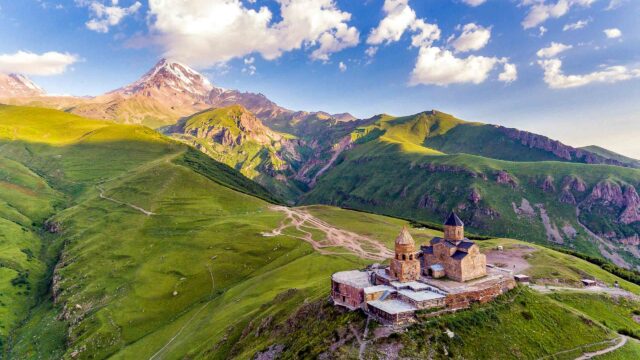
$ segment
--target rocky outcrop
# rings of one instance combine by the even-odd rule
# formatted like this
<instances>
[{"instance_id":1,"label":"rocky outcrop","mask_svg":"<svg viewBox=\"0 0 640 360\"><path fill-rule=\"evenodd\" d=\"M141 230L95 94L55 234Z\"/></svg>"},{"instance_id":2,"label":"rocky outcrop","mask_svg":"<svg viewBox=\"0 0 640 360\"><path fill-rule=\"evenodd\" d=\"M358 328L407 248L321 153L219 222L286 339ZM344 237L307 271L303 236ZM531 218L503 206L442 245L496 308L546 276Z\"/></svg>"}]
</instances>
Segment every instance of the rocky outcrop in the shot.
<instances>
[{"instance_id":1,"label":"rocky outcrop","mask_svg":"<svg viewBox=\"0 0 640 360\"><path fill-rule=\"evenodd\" d=\"M532 149L537 149L546 151L552 154L556 157L563 160L591 164L606 164L629 167L630 165L616 160L604 157L583 149L578 149L564 144L559 141L550 139L548 137L512 128L497 126L507 137L522 144Z\"/></svg>"},{"instance_id":2,"label":"rocky outcrop","mask_svg":"<svg viewBox=\"0 0 640 360\"><path fill-rule=\"evenodd\" d=\"M507 172L503 170L500 170L495 174L496 178L496 182L499 184L505 184L509 185L514 188L518 186L518 181Z\"/></svg>"},{"instance_id":3,"label":"rocky outcrop","mask_svg":"<svg viewBox=\"0 0 640 360\"><path fill-rule=\"evenodd\" d=\"M61 232L62 228L61 224L58 222L51 220L47 220L44 224L44 228L47 232L55 234Z\"/></svg>"},{"instance_id":4,"label":"rocky outcrop","mask_svg":"<svg viewBox=\"0 0 640 360\"><path fill-rule=\"evenodd\" d=\"M587 198L585 202L587 205L591 205L597 202L601 202L605 205L624 206L625 202L622 189L618 183L608 180L604 180L595 185L590 194Z\"/></svg>"},{"instance_id":5,"label":"rocky outcrop","mask_svg":"<svg viewBox=\"0 0 640 360\"><path fill-rule=\"evenodd\" d=\"M556 190L555 184L554 183L554 179L551 175L547 175L541 186L542 190L545 192L555 192Z\"/></svg>"},{"instance_id":6,"label":"rocky outcrop","mask_svg":"<svg viewBox=\"0 0 640 360\"><path fill-rule=\"evenodd\" d=\"M625 209L620 216L619 219L623 224L630 224L637 221L640 221L640 198L634 186L629 185L625 185L624 188L623 197L625 205Z\"/></svg>"},{"instance_id":7,"label":"rocky outcrop","mask_svg":"<svg viewBox=\"0 0 640 360\"><path fill-rule=\"evenodd\" d=\"M577 202L573 193L566 188L564 188L561 193L559 199L560 202L563 203L572 205L576 205L578 203Z\"/></svg>"},{"instance_id":8,"label":"rocky outcrop","mask_svg":"<svg viewBox=\"0 0 640 360\"><path fill-rule=\"evenodd\" d=\"M621 185L610 180L604 180L595 185L590 194L585 201L583 205L589 207L597 203L606 206L611 206L623 208L617 220L621 223L627 225L635 222L640 221L640 198L634 186L624 183Z\"/></svg>"},{"instance_id":9,"label":"rocky outcrop","mask_svg":"<svg viewBox=\"0 0 640 360\"><path fill-rule=\"evenodd\" d=\"M632 236L626 238L618 239L619 242L626 245L636 246L640 245L640 235L638 234L636 234Z\"/></svg>"},{"instance_id":10,"label":"rocky outcrop","mask_svg":"<svg viewBox=\"0 0 640 360\"><path fill-rule=\"evenodd\" d=\"M583 192L587 190L587 186L585 182L581 178L573 176L566 176L563 180L563 188L565 188L569 190L579 192Z\"/></svg>"},{"instance_id":11,"label":"rocky outcrop","mask_svg":"<svg viewBox=\"0 0 640 360\"><path fill-rule=\"evenodd\" d=\"M514 211L517 215L521 215L529 217L534 217L536 214L535 209L533 208L528 200L524 198L522 198L520 207L519 205L518 207L514 202L512 202L512 206Z\"/></svg>"},{"instance_id":12,"label":"rocky outcrop","mask_svg":"<svg viewBox=\"0 0 640 360\"><path fill-rule=\"evenodd\" d=\"M470 193L468 199L470 201L474 204L478 204L481 200L482 199L480 194L478 190L474 188L473 188Z\"/></svg>"},{"instance_id":13,"label":"rocky outcrop","mask_svg":"<svg viewBox=\"0 0 640 360\"><path fill-rule=\"evenodd\" d=\"M419 204L418 202L418 207L422 209L428 208L429 209L434 209L435 207L435 202L428 194L424 194L420 199Z\"/></svg>"}]
</instances>

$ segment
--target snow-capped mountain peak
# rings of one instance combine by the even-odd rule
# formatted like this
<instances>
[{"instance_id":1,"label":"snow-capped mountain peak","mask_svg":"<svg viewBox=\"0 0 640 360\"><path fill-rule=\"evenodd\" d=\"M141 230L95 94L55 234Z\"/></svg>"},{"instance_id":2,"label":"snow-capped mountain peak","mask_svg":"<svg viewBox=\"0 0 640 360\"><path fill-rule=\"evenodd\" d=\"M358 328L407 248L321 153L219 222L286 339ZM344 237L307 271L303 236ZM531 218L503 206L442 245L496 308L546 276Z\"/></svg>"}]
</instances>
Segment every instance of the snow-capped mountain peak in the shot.
<instances>
[{"instance_id":1,"label":"snow-capped mountain peak","mask_svg":"<svg viewBox=\"0 0 640 360\"><path fill-rule=\"evenodd\" d=\"M23 97L40 96L45 95L45 91L26 76L19 74L0 74L0 97Z\"/></svg>"},{"instance_id":2,"label":"snow-capped mountain peak","mask_svg":"<svg viewBox=\"0 0 640 360\"><path fill-rule=\"evenodd\" d=\"M128 95L132 95L141 93L147 95L151 92L168 92L168 95L187 95L202 100L206 99L213 88L211 82L205 77L187 65L179 62L167 59L161 59L152 69L135 82L113 92Z\"/></svg>"}]
</instances>

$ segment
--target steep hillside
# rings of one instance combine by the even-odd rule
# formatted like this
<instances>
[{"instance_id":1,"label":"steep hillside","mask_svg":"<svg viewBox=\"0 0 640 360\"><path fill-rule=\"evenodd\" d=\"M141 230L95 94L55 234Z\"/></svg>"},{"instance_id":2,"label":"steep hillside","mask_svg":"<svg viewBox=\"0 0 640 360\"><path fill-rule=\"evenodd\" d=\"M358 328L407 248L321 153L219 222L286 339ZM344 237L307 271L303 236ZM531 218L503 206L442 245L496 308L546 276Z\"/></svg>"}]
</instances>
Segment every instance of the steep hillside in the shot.
<instances>
[{"instance_id":1,"label":"steep hillside","mask_svg":"<svg viewBox=\"0 0 640 360\"><path fill-rule=\"evenodd\" d=\"M191 145L213 158L234 168L249 178L267 187L272 193L277 194L283 198L294 199L301 193L296 184L291 180L302 160L300 152L300 142L290 136L277 133L263 125L261 121L239 104L228 107L204 111L183 119L175 125L162 128L162 132Z\"/></svg>"},{"instance_id":2,"label":"steep hillside","mask_svg":"<svg viewBox=\"0 0 640 360\"><path fill-rule=\"evenodd\" d=\"M453 207L462 213L474 231L562 245L593 254L600 254L625 266L638 266L637 234L640 226L640 205L636 189L640 182L640 170L617 166L577 163L566 161L537 161L554 155L541 149L531 149L517 142L506 142L486 131L494 126L465 123L444 114L433 112L403 118L378 116L373 124L356 129L352 134L356 146L345 152L333 168L325 173L314 188L301 199L304 204L325 203L421 220L438 221ZM463 153L464 151L504 157L512 156L512 162ZM444 155L446 151L461 153L456 155Z\"/></svg>"}]
</instances>

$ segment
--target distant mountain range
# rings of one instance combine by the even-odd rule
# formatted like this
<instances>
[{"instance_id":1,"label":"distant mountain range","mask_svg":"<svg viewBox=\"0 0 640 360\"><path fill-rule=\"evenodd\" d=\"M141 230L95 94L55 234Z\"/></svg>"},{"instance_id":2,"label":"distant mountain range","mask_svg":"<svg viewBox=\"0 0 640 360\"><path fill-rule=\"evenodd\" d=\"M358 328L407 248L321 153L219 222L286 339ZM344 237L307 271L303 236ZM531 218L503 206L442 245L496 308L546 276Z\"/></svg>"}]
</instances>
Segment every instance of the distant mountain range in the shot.
<instances>
[{"instance_id":1,"label":"distant mountain range","mask_svg":"<svg viewBox=\"0 0 640 360\"><path fill-rule=\"evenodd\" d=\"M575 148L541 135L506 127L465 121L435 110L403 117L381 114L368 119L358 119L347 113L293 111L280 106L263 95L216 87L196 71L181 63L163 59L137 81L95 98L49 97L34 83L18 75L2 76L0 84L2 102L54 108L92 118L147 125L190 145L239 171L267 188L276 196L291 204L330 204L434 223L454 208L465 217L471 230L480 233L512 237L573 248L589 254L604 256L624 267L640 266L640 200L637 190L640 186L640 161L595 146Z\"/></svg>"}]
</instances>

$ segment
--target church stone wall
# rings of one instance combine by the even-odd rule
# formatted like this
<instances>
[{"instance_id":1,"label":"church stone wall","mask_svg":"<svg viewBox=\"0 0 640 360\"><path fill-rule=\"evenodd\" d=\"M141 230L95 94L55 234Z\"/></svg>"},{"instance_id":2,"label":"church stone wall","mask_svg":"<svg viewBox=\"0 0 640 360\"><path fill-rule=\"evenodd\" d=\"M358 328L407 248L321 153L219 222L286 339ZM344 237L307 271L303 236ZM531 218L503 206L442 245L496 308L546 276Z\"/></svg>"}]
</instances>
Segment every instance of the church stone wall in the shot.
<instances>
[{"instance_id":1,"label":"church stone wall","mask_svg":"<svg viewBox=\"0 0 640 360\"><path fill-rule=\"evenodd\" d=\"M460 263L461 271L461 276L459 281L467 281L481 277L486 275L486 256L483 254L478 253L474 254L470 254L463 258Z\"/></svg>"}]
</instances>

